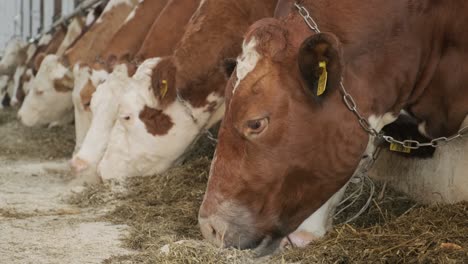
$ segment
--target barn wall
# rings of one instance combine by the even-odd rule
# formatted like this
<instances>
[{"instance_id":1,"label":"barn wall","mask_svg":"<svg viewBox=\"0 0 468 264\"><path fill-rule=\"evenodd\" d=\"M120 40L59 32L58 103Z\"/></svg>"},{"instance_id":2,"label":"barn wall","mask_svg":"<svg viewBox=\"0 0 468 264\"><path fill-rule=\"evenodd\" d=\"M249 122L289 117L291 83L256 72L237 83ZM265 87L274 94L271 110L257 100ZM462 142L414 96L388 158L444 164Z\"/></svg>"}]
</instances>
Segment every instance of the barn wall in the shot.
<instances>
[{"instance_id":1,"label":"barn wall","mask_svg":"<svg viewBox=\"0 0 468 264\"><path fill-rule=\"evenodd\" d=\"M6 44L12 37L16 37L26 39L32 36L37 36L39 32L40 22L40 0L0 0L0 55L3 51ZM54 0L42 0L44 3L44 26L47 31L52 23L54 8ZM62 16L72 12L77 1L75 0L61 0L62 4ZM30 17L32 17L32 30L30 30ZM21 10L21 5L23 5L23 13ZM21 13L24 15L21 17Z\"/></svg>"}]
</instances>

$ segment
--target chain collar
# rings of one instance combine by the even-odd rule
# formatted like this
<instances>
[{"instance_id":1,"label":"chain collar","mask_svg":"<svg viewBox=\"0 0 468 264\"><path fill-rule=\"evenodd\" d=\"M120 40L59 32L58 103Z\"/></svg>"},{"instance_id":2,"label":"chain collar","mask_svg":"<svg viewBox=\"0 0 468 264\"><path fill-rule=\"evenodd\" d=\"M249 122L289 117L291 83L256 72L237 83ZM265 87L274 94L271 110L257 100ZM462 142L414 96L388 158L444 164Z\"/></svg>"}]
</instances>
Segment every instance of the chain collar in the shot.
<instances>
[{"instance_id":1,"label":"chain collar","mask_svg":"<svg viewBox=\"0 0 468 264\"><path fill-rule=\"evenodd\" d=\"M348 93L343 84L343 79L340 82L340 88L343 95L343 100L348 109L356 116L360 125L369 135L377 138L378 139L382 139L389 143L399 145L405 148L412 149L418 149L422 147L433 147L435 148L446 144L456 139L461 138L468 135L468 125L460 129L456 134L449 137L442 137L436 138L428 142L424 143L414 140L402 140L404 141L397 140L390 136L385 135L383 132L379 132L374 128L371 125L368 120L361 114L353 97ZM295 2L294 5L303 19L310 29L316 33L321 33L320 29L315 21L310 15L309 11L303 6Z\"/></svg>"}]
</instances>

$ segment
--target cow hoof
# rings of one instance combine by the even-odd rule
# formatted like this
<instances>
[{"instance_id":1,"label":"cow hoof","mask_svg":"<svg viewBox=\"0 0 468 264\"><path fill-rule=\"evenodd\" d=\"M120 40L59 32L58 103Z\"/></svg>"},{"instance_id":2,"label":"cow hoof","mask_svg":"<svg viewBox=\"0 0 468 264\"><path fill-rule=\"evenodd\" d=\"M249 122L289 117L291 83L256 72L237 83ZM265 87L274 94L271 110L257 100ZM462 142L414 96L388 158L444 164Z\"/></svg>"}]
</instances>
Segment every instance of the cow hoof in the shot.
<instances>
[{"instance_id":1,"label":"cow hoof","mask_svg":"<svg viewBox=\"0 0 468 264\"><path fill-rule=\"evenodd\" d=\"M280 246L280 250L286 250L290 248L298 247L301 248L305 247L318 238L314 235L306 231L297 231L282 239Z\"/></svg>"}]
</instances>

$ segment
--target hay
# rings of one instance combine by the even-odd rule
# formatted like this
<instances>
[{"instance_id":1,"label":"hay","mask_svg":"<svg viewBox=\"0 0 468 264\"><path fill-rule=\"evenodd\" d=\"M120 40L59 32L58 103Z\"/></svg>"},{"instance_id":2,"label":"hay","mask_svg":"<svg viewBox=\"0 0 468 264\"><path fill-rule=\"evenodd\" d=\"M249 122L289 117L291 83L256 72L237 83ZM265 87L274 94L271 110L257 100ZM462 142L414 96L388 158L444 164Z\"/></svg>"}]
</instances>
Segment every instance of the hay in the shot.
<instances>
[{"instance_id":1,"label":"hay","mask_svg":"<svg viewBox=\"0 0 468 264\"><path fill-rule=\"evenodd\" d=\"M51 160L71 157L75 144L75 131L73 125L69 125L58 127L49 128L45 127L27 127L18 122L16 115L16 109L12 108L7 108L0 111L0 133L3 137L0 137L0 157L5 157L12 160L21 159L26 159Z\"/></svg>"},{"instance_id":2,"label":"hay","mask_svg":"<svg viewBox=\"0 0 468 264\"><path fill-rule=\"evenodd\" d=\"M301 263L424 263L466 263L468 259L468 202L454 205L432 206L415 208L403 215L385 223L366 228L358 228L351 225L338 226L323 239L311 245L305 249L294 249L280 256L276 256L274 260L283 259L288 262L302 261Z\"/></svg>"},{"instance_id":3,"label":"hay","mask_svg":"<svg viewBox=\"0 0 468 264\"><path fill-rule=\"evenodd\" d=\"M128 191L115 197L118 201L118 205L114 211L109 213L105 218L117 224L128 224L131 228L130 235L124 238L125 245L131 249L137 250L137 254L110 258L104 263L298 263L468 263L468 203L438 206L420 206L406 196L383 185L377 184L376 194L368 210L352 223L344 225L337 224L324 238L303 249L291 249L268 258L254 258L252 252L232 249L221 249L214 247L203 241L197 223L197 216L206 186L213 148L213 143L204 137L195 148L198 152L186 162L162 175L129 179L126 186ZM79 200L80 206L98 205L105 202L108 196L109 189L90 188ZM367 199L365 192L357 203L336 218L335 222L339 223L356 213ZM170 249L166 252L160 251L166 244ZM184 243L175 243L183 239Z\"/></svg>"}]
</instances>

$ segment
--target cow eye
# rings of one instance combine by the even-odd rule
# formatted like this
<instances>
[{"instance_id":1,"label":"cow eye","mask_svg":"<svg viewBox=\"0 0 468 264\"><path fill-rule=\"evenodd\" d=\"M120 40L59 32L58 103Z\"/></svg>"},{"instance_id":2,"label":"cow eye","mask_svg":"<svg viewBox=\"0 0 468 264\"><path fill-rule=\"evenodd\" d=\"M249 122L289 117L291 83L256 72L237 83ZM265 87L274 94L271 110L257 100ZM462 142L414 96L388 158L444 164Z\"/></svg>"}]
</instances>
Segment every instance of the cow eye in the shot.
<instances>
[{"instance_id":1,"label":"cow eye","mask_svg":"<svg viewBox=\"0 0 468 264\"><path fill-rule=\"evenodd\" d=\"M87 102L83 104L83 106L85 110L89 110L90 108L90 102Z\"/></svg>"},{"instance_id":2,"label":"cow eye","mask_svg":"<svg viewBox=\"0 0 468 264\"><path fill-rule=\"evenodd\" d=\"M123 121L129 121L131 118L131 116L129 115L122 115L121 118Z\"/></svg>"},{"instance_id":3,"label":"cow eye","mask_svg":"<svg viewBox=\"0 0 468 264\"><path fill-rule=\"evenodd\" d=\"M269 121L270 120L266 117L264 118L249 120L246 123L245 135L248 136L256 136L264 132L268 125Z\"/></svg>"}]
</instances>

